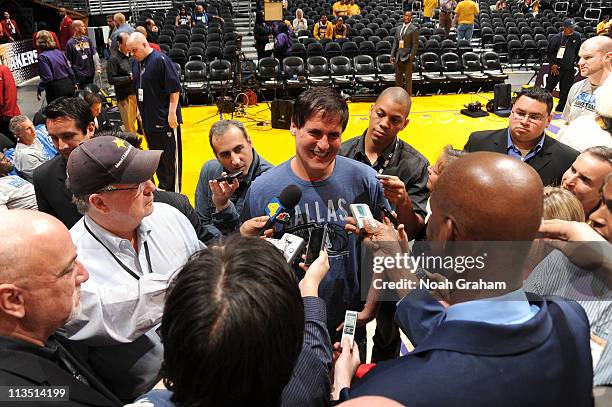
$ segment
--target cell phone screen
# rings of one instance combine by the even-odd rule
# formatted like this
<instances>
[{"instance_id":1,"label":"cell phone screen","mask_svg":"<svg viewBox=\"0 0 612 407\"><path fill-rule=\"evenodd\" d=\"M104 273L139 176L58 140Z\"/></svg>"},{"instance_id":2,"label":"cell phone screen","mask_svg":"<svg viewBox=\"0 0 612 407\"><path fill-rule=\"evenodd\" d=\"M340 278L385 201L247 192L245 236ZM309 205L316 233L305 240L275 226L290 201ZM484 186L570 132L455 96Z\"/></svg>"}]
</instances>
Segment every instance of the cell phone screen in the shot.
<instances>
[{"instance_id":1,"label":"cell phone screen","mask_svg":"<svg viewBox=\"0 0 612 407\"><path fill-rule=\"evenodd\" d=\"M318 257L320 252L324 247L325 242L327 233L326 234L327 228L325 227L318 227L311 230L308 246L305 263L305 265L309 265L313 263Z\"/></svg>"},{"instance_id":2,"label":"cell phone screen","mask_svg":"<svg viewBox=\"0 0 612 407\"><path fill-rule=\"evenodd\" d=\"M238 171L236 172L219 178L215 180L218 182L221 182L226 181L231 183L233 180L241 176L242 175L242 171Z\"/></svg>"}]
</instances>

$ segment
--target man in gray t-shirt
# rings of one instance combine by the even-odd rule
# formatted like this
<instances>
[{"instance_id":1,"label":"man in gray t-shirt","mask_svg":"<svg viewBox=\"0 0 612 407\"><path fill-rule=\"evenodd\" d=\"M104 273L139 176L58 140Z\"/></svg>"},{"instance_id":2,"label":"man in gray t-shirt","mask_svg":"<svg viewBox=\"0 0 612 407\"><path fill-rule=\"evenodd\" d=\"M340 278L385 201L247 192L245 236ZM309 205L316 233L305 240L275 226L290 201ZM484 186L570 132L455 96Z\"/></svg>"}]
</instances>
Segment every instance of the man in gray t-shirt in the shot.
<instances>
[{"instance_id":1,"label":"man in gray t-shirt","mask_svg":"<svg viewBox=\"0 0 612 407\"><path fill-rule=\"evenodd\" d=\"M595 115L595 108L596 104L595 99L594 92L608 77L612 69L612 38L605 36L597 36L586 40L582 45L579 52L580 59L578 64L581 74L585 79L574 84L569 91L567 99L562 115L563 119L568 123L583 115Z\"/></svg>"}]
</instances>

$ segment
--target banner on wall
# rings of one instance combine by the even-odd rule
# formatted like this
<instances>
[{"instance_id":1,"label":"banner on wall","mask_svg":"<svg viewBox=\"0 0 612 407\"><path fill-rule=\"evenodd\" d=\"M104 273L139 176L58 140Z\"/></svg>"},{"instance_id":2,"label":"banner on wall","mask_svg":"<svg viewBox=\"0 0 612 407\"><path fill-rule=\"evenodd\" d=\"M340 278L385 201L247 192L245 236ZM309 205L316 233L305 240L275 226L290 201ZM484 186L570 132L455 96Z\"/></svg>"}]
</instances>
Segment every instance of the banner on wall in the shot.
<instances>
[{"instance_id":1,"label":"banner on wall","mask_svg":"<svg viewBox=\"0 0 612 407\"><path fill-rule=\"evenodd\" d=\"M548 63L541 64L541 66L535 81L535 86L544 88L547 85L550 74L550 67ZM580 74L579 70L576 66L575 71L574 83L580 81L584 79ZM552 92L553 96L559 98L559 83Z\"/></svg>"},{"instance_id":2,"label":"banner on wall","mask_svg":"<svg viewBox=\"0 0 612 407\"><path fill-rule=\"evenodd\" d=\"M0 63L8 67L13 74L16 84L18 85L39 75L38 66L38 54L34 47L31 39L29 40L23 40L0 45Z\"/></svg>"}]
</instances>

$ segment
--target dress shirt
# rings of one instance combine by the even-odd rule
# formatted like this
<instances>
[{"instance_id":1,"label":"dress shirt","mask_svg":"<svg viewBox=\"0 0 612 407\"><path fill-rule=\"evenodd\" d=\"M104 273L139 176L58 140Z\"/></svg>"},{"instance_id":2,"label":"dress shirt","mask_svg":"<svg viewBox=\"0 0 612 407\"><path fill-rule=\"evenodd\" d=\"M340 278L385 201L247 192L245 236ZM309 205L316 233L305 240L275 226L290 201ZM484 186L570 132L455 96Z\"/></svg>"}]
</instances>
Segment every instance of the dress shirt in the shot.
<instances>
[{"instance_id":1,"label":"dress shirt","mask_svg":"<svg viewBox=\"0 0 612 407\"><path fill-rule=\"evenodd\" d=\"M519 324L527 321L537 314L540 308L536 305L530 304L522 288L500 296L480 300L474 300L452 305L446 311L446 317L445 321L466 321L481 322L502 325Z\"/></svg>"},{"instance_id":2,"label":"dress shirt","mask_svg":"<svg viewBox=\"0 0 612 407\"><path fill-rule=\"evenodd\" d=\"M148 390L156 383L163 356L163 348L156 330L162 317L166 288L174 272L181 268L192 254L205 247L198 239L192 225L178 210L166 204L154 203L154 212L149 216L144 218L137 230L138 251L135 251L130 241L115 236L98 225L87 215L77 222L70 232L81 262L88 271L90 277L81 287L81 313L62 329L62 334L74 341L81 341L89 347L90 364L120 399L130 399ZM130 275L108 251L140 278ZM100 241L87 231L85 223L90 230Z\"/></svg>"},{"instance_id":3,"label":"dress shirt","mask_svg":"<svg viewBox=\"0 0 612 407\"><path fill-rule=\"evenodd\" d=\"M38 92L41 93L47 87L50 82L59 80L69 78L75 83L76 82L74 73L65 56L61 51L57 49L45 50L39 54L39 72L41 81L38 86Z\"/></svg>"},{"instance_id":4,"label":"dress shirt","mask_svg":"<svg viewBox=\"0 0 612 407\"><path fill-rule=\"evenodd\" d=\"M508 128L508 142L507 146L508 154L511 157L517 158L524 162L528 161L528 160L537 155L539 151L543 148L545 137L544 133L538 142L528 153L525 157L523 157L520 150L515 146L513 142L510 134L510 130Z\"/></svg>"},{"instance_id":5,"label":"dress shirt","mask_svg":"<svg viewBox=\"0 0 612 407\"><path fill-rule=\"evenodd\" d=\"M585 311L589 321L591 333L607 342L598 361L594 361L594 369L593 386L612 386L612 291L604 279L596 273L582 269L573 264L562 252L555 250L536 266L524 283L524 290L541 295L553 295L577 301Z\"/></svg>"}]
</instances>

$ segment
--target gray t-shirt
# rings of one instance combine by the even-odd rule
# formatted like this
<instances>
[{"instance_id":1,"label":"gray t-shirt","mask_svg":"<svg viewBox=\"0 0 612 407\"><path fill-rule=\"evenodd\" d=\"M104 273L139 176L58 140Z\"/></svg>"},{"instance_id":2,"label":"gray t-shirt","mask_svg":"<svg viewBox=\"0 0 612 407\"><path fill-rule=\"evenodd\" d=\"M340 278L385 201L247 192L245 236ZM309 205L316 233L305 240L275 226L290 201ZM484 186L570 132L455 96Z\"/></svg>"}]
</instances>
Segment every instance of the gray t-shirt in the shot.
<instances>
[{"instance_id":1,"label":"gray t-shirt","mask_svg":"<svg viewBox=\"0 0 612 407\"><path fill-rule=\"evenodd\" d=\"M566 121L570 122L578 117L586 115L595 115L596 102L594 92L600 85L592 85L588 79L588 78L574 84L570 89L565 107L562 114L562 118Z\"/></svg>"},{"instance_id":2,"label":"gray t-shirt","mask_svg":"<svg viewBox=\"0 0 612 407\"><path fill-rule=\"evenodd\" d=\"M37 210L37 203L34 188L32 184L20 177L15 175L11 175L0 178L0 210L7 209L28 209Z\"/></svg>"}]
</instances>

